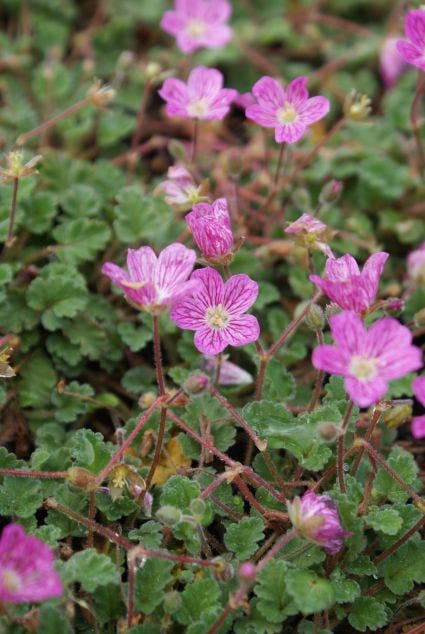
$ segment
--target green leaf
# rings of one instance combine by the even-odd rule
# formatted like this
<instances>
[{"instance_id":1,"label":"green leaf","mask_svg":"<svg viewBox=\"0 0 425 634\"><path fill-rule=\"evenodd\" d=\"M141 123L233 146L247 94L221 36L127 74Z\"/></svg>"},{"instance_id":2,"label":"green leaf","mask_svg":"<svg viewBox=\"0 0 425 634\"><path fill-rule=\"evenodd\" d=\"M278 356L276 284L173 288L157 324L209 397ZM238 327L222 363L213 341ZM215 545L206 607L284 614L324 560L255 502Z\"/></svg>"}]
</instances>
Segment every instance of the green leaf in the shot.
<instances>
[{"instance_id":1,"label":"green leaf","mask_svg":"<svg viewBox=\"0 0 425 634\"><path fill-rule=\"evenodd\" d=\"M355 580L346 578L338 568L331 573L330 579L335 593L335 599L336 603L352 603L361 593L361 589L359 585Z\"/></svg>"},{"instance_id":2,"label":"green leaf","mask_svg":"<svg viewBox=\"0 0 425 634\"><path fill-rule=\"evenodd\" d=\"M168 505L178 507L183 512L188 511L192 500L198 498L201 492L199 483L184 476L177 475L170 478L165 484L162 489L160 500L160 505Z\"/></svg>"},{"instance_id":3,"label":"green leaf","mask_svg":"<svg viewBox=\"0 0 425 634\"><path fill-rule=\"evenodd\" d=\"M41 191L35 193L30 199L24 202L24 225L31 233L38 234L42 234L50 229L57 211L57 195L48 191Z\"/></svg>"},{"instance_id":4,"label":"green leaf","mask_svg":"<svg viewBox=\"0 0 425 634\"><path fill-rule=\"evenodd\" d=\"M221 594L220 588L217 582L212 579L201 579L186 586L182 594L182 603L176 614L178 621L184 625L197 621L202 617L203 613L216 606L220 598Z\"/></svg>"},{"instance_id":5,"label":"green leaf","mask_svg":"<svg viewBox=\"0 0 425 634\"><path fill-rule=\"evenodd\" d=\"M152 340L153 335L152 330L146 327L137 327L133 324L128 322L124 322L118 325L117 330L124 343L129 347L131 351L136 352L142 350L148 342Z\"/></svg>"},{"instance_id":6,"label":"green leaf","mask_svg":"<svg viewBox=\"0 0 425 634\"><path fill-rule=\"evenodd\" d=\"M274 358L273 358L267 363L266 372L264 383L263 396L265 400L272 400L285 401L291 399L295 393L295 379L285 368L281 362Z\"/></svg>"},{"instance_id":7,"label":"green leaf","mask_svg":"<svg viewBox=\"0 0 425 634\"><path fill-rule=\"evenodd\" d=\"M2 485L0 487L0 515L8 516L9 515L21 518L30 518L41 506L44 498L40 482L34 478L28 478L8 476L4 478Z\"/></svg>"},{"instance_id":8,"label":"green leaf","mask_svg":"<svg viewBox=\"0 0 425 634\"><path fill-rule=\"evenodd\" d=\"M42 407L47 405L50 401L51 392L57 381L57 376L47 356L40 352L36 352L23 366L20 374L22 379L19 382L19 394L22 407Z\"/></svg>"},{"instance_id":9,"label":"green leaf","mask_svg":"<svg viewBox=\"0 0 425 634\"><path fill-rule=\"evenodd\" d=\"M389 612L385 606L372 597L359 597L354 603L348 616L348 620L353 627L360 631L375 631L386 624L389 619Z\"/></svg>"},{"instance_id":10,"label":"green leaf","mask_svg":"<svg viewBox=\"0 0 425 634\"><path fill-rule=\"evenodd\" d=\"M59 244L56 254L59 260L68 264L74 265L78 265L82 262L94 260L98 252L104 249L110 237L110 229L103 221L84 218L78 218L78 219L65 222L54 229L53 234L54 238Z\"/></svg>"},{"instance_id":11,"label":"green leaf","mask_svg":"<svg viewBox=\"0 0 425 634\"><path fill-rule=\"evenodd\" d=\"M97 588L93 595L93 601L96 618L97 623L104 624L110 624L126 614L126 608L121 593L117 591L117 586L113 584L109 585L103 586ZM56 634L60 631L59 629Z\"/></svg>"},{"instance_id":12,"label":"green leaf","mask_svg":"<svg viewBox=\"0 0 425 634\"><path fill-rule=\"evenodd\" d=\"M227 548L233 552L237 558L241 560L247 559L258 549L258 542L264 538L264 521L260 518L243 518L240 522L232 524L227 528L224 538L224 542Z\"/></svg>"},{"instance_id":13,"label":"green leaf","mask_svg":"<svg viewBox=\"0 0 425 634\"><path fill-rule=\"evenodd\" d=\"M99 554L95 549L89 548L74 554L63 566L62 576L65 583L70 583L79 582L84 589L88 592L92 592L98 587L112 584L117 585L120 578L116 567L109 557L103 554Z\"/></svg>"},{"instance_id":14,"label":"green leaf","mask_svg":"<svg viewBox=\"0 0 425 634\"><path fill-rule=\"evenodd\" d=\"M151 558L146 561L141 569L137 569L135 580L135 609L147 614L151 614L162 603L164 587L172 583L173 578L171 572L175 564L171 561L167 560Z\"/></svg>"},{"instance_id":15,"label":"green leaf","mask_svg":"<svg viewBox=\"0 0 425 634\"><path fill-rule=\"evenodd\" d=\"M391 451L387 459L389 465L405 483L409 485L414 490L418 490L419 482L417 477L418 467L413 455L400 447L396 445ZM405 502L410 496L401 485L397 483L387 471L380 467L374 481L373 494L386 497L393 502Z\"/></svg>"},{"instance_id":16,"label":"green leaf","mask_svg":"<svg viewBox=\"0 0 425 634\"><path fill-rule=\"evenodd\" d=\"M36 311L41 313L41 320L45 328L49 330L55 330L61 327L63 323L62 318L67 317L73 317L86 306L88 299L87 291L80 281L80 277L74 277L72 270L68 270L67 276L57 275L45 275L37 277L30 285L27 293L28 305Z\"/></svg>"},{"instance_id":17,"label":"green leaf","mask_svg":"<svg viewBox=\"0 0 425 634\"><path fill-rule=\"evenodd\" d=\"M402 526L402 519L399 513L394 509L388 506L383 507L370 507L364 521L377 531L390 535L396 535Z\"/></svg>"},{"instance_id":18,"label":"green leaf","mask_svg":"<svg viewBox=\"0 0 425 634\"><path fill-rule=\"evenodd\" d=\"M64 610L53 606L48 603L45 603L41 605L37 630L37 634L58 634L59 631L62 634L72 634L74 630L72 628Z\"/></svg>"},{"instance_id":19,"label":"green leaf","mask_svg":"<svg viewBox=\"0 0 425 634\"><path fill-rule=\"evenodd\" d=\"M70 187L60 201L61 206L68 215L75 218L81 217L86 218L98 215L101 208L101 200L95 189L85 184L77 183Z\"/></svg>"},{"instance_id":20,"label":"green leaf","mask_svg":"<svg viewBox=\"0 0 425 634\"><path fill-rule=\"evenodd\" d=\"M385 584L394 594L402 595L412 590L415 582L420 583L425 582L425 542L412 539L408 543L402 545L398 550L387 558L379 567L380 572L383 573Z\"/></svg>"},{"instance_id":21,"label":"green leaf","mask_svg":"<svg viewBox=\"0 0 425 634\"><path fill-rule=\"evenodd\" d=\"M116 449L111 443L105 441L103 434L87 429L80 429L74 433L69 443L71 454L76 466L80 466L85 468L94 473L97 473L103 469Z\"/></svg>"},{"instance_id":22,"label":"green leaf","mask_svg":"<svg viewBox=\"0 0 425 634\"><path fill-rule=\"evenodd\" d=\"M310 571L292 570L288 570L286 580L288 593L290 594L301 612L305 615L319 612L330 608L335 601L335 593L332 584L326 579L322 578Z\"/></svg>"},{"instance_id":23,"label":"green leaf","mask_svg":"<svg viewBox=\"0 0 425 634\"><path fill-rule=\"evenodd\" d=\"M100 120L98 132L98 139L100 147L106 147L114 144L121 139L125 138L133 129L135 124L135 120L133 116L117 111L107 111L102 113Z\"/></svg>"},{"instance_id":24,"label":"green leaf","mask_svg":"<svg viewBox=\"0 0 425 634\"><path fill-rule=\"evenodd\" d=\"M40 318L33 309L29 307L25 294L19 289L13 289L8 294L7 301L0 302L0 322L5 330L18 334L25 330L32 330L37 324Z\"/></svg>"},{"instance_id":25,"label":"green leaf","mask_svg":"<svg viewBox=\"0 0 425 634\"><path fill-rule=\"evenodd\" d=\"M262 616L268 621L272 623L282 623L286 617L298 613L298 608L294 603L288 592L286 582L288 570L288 565L285 561L279 560L271 560L257 576L257 583L254 588L254 592L258 598L257 607Z\"/></svg>"},{"instance_id":26,"label":"green leaf","mask_svg":"<svg viewBox=\"0 0 425 634\"><path fill-rule=\"evenodd\" d=\"M152 196L148 197L139 186L133 185L122 189L117 196L118 205L115 209L115 215L114 228L119 239L126 244L133 244L138 242L142 239L156 243L166 240L170 228L175 222L173 214L171 214L168 206L161 198Z\"/></svg>"},{"instance_id":27,"label":"green leaf","mask_svg":"<svg viewBox=\"0 0 425 634\"><path fill-rule=\"evenodd\" d=\"M87 384L81 384L76 381L72 381L67 385L65 387L66 392L73 392L77 396L61 393L57 391L53 392L51 399L52 403L55 407L55 419L61 422L68 423L75 421L79 415L87 412L91 405L88 401L83 398L84 396L93 397L94 393L93 389Z\"/></svg>"}]
</instances>

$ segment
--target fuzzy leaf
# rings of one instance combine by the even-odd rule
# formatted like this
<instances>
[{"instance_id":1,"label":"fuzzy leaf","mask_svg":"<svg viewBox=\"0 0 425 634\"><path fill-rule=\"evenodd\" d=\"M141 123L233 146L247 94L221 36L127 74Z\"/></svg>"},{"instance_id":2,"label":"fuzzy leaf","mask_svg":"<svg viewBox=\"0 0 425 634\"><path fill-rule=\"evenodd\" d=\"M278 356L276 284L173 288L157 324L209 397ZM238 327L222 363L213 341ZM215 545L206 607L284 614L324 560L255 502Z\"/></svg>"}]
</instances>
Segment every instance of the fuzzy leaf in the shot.
<instances>
[{"instance_id":1,"label":"fuzzy leaf","mask_svg":"<svg viewBox=\"0 0 425 634\"><path fill-rule=\"evenodd\" d=\"M90 220L86 218L78 218L78 219L65 222L54 229L53 234L54 238L60 245L56 253L59 260L68 264L74 265L78 265L82 262L94 260L98 252L104 249L110 237L110 230L104 222L97 220Z\"/></svg>"},{"instance_id":2,"label":"fuzzy leaf","mask_svg":"<svg viewBox=\"0 0 425 634\"><path fill-rule=\"evenodd\" d=\"M41 320L45 328L49 330L56 330L62 326L62 318L67 317L74 317L79 311L84 309L88 300L87 292L78 279L74 278L72 271L68 271L68 276L51 275L41 276L33 280L28 290L27 296L29 306L41 314Z\"/></svg>"},{"instance_id":3,"label":"fuzzy leaf","mask_svg":"<svg viewBox=\"0 0 425 634\"><path fill-rule=\"evenodd\" d=\"M258 549L258 542L264 538L264 523L262 518L243 518L240 522L232 524L227 528L224 538L224 542L228 549L232 551L238 559L243 560L247 559Z\"/></svg>"},{"instance_id":4,"label":"fuzzy leaf","mask_svg":"<svg viewBox=\"0 0 425 634\"><path fill-rule=\"evenodd\" d=\"M288 570L286 580L288 593L290 594L301 612L305 615L319 612L330 608L333 604L335 600L335 594L331 583L326 579L320 577L311 571Z\"/></svg>"},{"instance_id":5,"label":"fuzzy leaf","mask_svg":"<svg viewBox=\"0 0 425 634\"><path fill-rule=\"evenodd\" d=\"M20 401L23 407L43 407L49 403L51 392L57 381L57 376L47 356L40 352L36 352L23 367L21 371L21 379L19 383L19 387Z\"/></svg>"},{"instance_id":6,"label":"fuzzy leaf","mask_svg":"<svg viewBox=\"0 0 425 634\"><path fill-rule=\"evenodd\" d=\"M368 631L375 631L386 624L389 618L389 613L385 606L372 597L358 597L352 607L348 616L348 619L351 625L358 630L363 632Z\"/></svg>"},{"instance_id":7,"label":"fuzzy leaf","mask_svg":"<svg viewBox=\"0 0 425 634\"><path fill-rule=\"evenodd\" d=\"M187 586L182 594L182 602L181 606L177 612L176 616L179 622L185 625L198 621L202 617L203 613L210 609L215 607L221 595L220 587L216 581L212 579L201 579Z\"/></svg>"},{"instance_id":8,"label":"fuzzy leaf","mask_svg":"<svg viewBox=\"0 0 425 634\"><path fill-rule=\"evenodd\" d=\"M376 507L370 508L365 518L366 522L375 530L390 535L396 535L402 526L402 518L396 510L388 506L384 507Z\"/></svg>"},{"instance_id":9,"label":"fuzzy leaf","mask_svg":"<svg viewBox=\"0 0 425 634\"><path fill-rule=\"evenodd\" d=\"M286 616L297 614L298 610L288 592L286 582L288 570L288 565L285 561L279 560L271 560L259 574L257 578L257 583L254 588L254 592L258 598L258 609L262 616L268 621L272 623L282 623Z\"/></svg>"},{"instance_id":10,"label":"fuzzy leaf","mask_svg":"<svg viewBox=\"0 0 425 634\"><path fill-rule=\"evenodd\" d=\"M164 589L167 585L172 583L172 576L171 572L174 566L174 562L166 560L153 558L147 560L144 564L142 568L137 570L135 581L135 609L147 614L151 614L161 603L163 599L162 597Z\"/></svg>"},{"instance_id":11,"label":"fuzzy leaf","mask_svg":"<svg viewBox=\"0 0 425 634\"><path fill-rule=\"evenodd\" d=\"M105 586L111 584L117 585L119 582L119 575L116 566L109 557L103 554L99 554L95 549L90 548L76 553L64 564L63 569L62 576L65 583L79 582L87 592L92 592L100 586Z\"/></svg>"}]
</instances>

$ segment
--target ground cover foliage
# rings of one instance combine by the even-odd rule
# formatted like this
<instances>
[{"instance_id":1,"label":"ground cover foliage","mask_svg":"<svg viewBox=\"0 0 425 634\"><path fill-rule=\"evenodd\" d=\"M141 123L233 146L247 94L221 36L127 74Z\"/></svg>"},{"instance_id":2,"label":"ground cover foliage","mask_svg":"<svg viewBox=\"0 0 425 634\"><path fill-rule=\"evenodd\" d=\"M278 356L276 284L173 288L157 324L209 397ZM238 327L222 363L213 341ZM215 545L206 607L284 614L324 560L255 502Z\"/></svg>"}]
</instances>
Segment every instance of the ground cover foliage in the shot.
<instances>
[{"instance_id":1,"label":"ground cover foliage","mask_svg":"<svg viewBox=\"0 0 425 634\"><path fill-rule=\"evenodd\" d=\"M416 347L424 345L425 275L414 280L408 273L407 256L425 240L423 177L412 124L421 120L420 99L411 113L419 76L411 66L388 89L378 67L384 39L403 35L405 11L421 4L356 0L233 0L233 38L224 48L182 53L159 25L168 1L3 0L0 9L0 132L2 179L0 190L0 240L5 243L0 260L0 317L1 339L0 513L3 526L15 522L53 548L64 595L44 601L0 604L0 632L130 632L134 634L229 632L244 633L419 632L423 620L425 568L422 487L424 463L423 444L410 433L411 416L422 413L411 386L421 367L391 382L385 396L368 408L350 404L342 378L313 367L310 353L320 343L332 344L328 319L339 310L308 278L312 270L322 276L327 255L314 244L292 240L284 229L304 213L316 213L333 232L328 241L337 257L350 253L361 264L378 251L390 253L367 325L388 314L411 330ZM247 274L260 285L258 298L251 310L262 328L257 344L225 348L230 360L252 376L232 385L219 384L226 358L213 370L193 343L193 331L180 329L165 310L157 316L138 310L100 270L106 260L124 266L127 249L150 245L157 253L175 241L196 249L182 211L167 203L159 186L171 165L186 165L205 200L227 199L233 224L235 258L216 269L223 275ZM246 118L239 100L223 120L200 121L194 154L192 120L168 116L158 91L168 77L186 78L199 65L221 69L227 86L245 94L263 74L286 82L307 75L311 95L325 95L331 111L281 157L272 133ZM332 555L306 529L294 533L286 503L309 490L334 499L345 536L342 548ZM70 111L33 135L25 134L70 107ZM158 348L160 343L165 386L158 385ZM17 194L13 237L9 232L13 191ZM198 267L205 265L197 248Z\"/></svg>"}]
</instances>

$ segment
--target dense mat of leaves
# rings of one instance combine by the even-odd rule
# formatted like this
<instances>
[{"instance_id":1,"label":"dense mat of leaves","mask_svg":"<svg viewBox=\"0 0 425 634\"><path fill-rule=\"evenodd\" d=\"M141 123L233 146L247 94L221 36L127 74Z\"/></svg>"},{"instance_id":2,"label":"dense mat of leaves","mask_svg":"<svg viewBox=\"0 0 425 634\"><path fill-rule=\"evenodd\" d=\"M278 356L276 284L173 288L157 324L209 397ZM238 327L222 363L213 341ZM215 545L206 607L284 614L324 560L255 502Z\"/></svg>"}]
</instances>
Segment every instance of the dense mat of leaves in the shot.
<instances>
[{"instance_id":1,"label":"dense mat of leaves","mask_svg":"<svg viewBox=\"0 0 425 634\"><path fill-rule=\"evenodd\" d=\"M288 223L314 211L332 231L325 239L336 255L351 254L360 263L379 250L390 254L380 281L377 302L366 323L390 314L411 330L418 349L424 342L425 279L411 281L405 258L425 240L425 188L411 123L417 76L411 66L387 89L379 69L379 56L386 37L403 35L403 4L394 0L233 0L233 38L222 48L182 53L159 25L169 1L3 0L0 7L0 133L2 180L0 188L0 240L5 243L0 260L0 408L0 512L2 525L17 524L53 548L64 594L46 601L0 602L0 630L6 634L76 632L174 633L393 632L420 625L424 609L425 550L421 535L425 505L420 497L424 468L423 445L410 434L411 415L421 413L411 387L421 368L389 383L389 390L371 407L350 406L341 376L327 376L310 363L317 342L332 343L327 319L338 310L323 296L310 308L317 289L308 277L312 271L323 275L327 252L307 248L284 231ZM240 381L216 385L221 372L195 348L192 331L180 329L165 310L157 317L136 309L100 270L106 261L125 266L126 249L149 245L158 253L174 241L195 248L182 211L167 203L160 185L174 164L185 164L198 187L196 201L227 198L236 245L234 259L216 268L226 275L247 274L259 284L259 295L251 310L261 326L259 343L225 349ZM157 90L172 76L186 80L193 66L220 68L227 87L246 94L263 74L287 82L305 74L311 94L329 98L331 112L295 144L287 145L281 164L274 133L246 118L239 99L224 120L199 121L196 149L192 144L192 120L169 117ZM320 511L342 526L338 548L332 552L314 530L297 526L295 498L309 490L332 497L339 511ZM159 327L165 395L156 382L154 328ZM7 557L0 544L0 585L9 583ZM152 472L159 431L167 416L161 456ZM71 111L35 134L25 134L70 107ZM342 437L349 452L336 469ZM15 193L16 215L12 237L9 220ZM13 159L27 172L14 179ZM282 168L277 188L273 176Z\"/></svg>"}]
</instances>

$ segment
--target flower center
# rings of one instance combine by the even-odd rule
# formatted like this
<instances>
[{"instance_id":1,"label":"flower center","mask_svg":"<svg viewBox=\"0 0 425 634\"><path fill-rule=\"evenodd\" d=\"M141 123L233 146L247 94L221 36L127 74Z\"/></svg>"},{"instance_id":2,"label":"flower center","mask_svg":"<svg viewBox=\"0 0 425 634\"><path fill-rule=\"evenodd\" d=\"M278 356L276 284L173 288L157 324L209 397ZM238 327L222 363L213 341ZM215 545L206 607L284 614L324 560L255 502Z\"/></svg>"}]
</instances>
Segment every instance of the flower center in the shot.
<instances>
[{"instance_id":1,"label":"flower center","mask_svg":"<svg viewBox=\"0 0 425 634\"><path fill-rule=\"evenodd\" d=\"M298 117L298 114L294 107L287 101L282 108L277 111L277 118L280 124L290 124L295 122Z\"/></svg>"},{"instance_id":2,"label":"flower center","mask_svg":"<svg viewBox=\"0 0 425 634\"><path fill-rule=\"evenodd\" d=\"M358 379L365 381L372 379L376 376L377 372L377 359L369 358L364 357L359 355L355 355L352 359L349 368L349 372Z\"/></svg>"},{"instance_id":3,"label":"flower center","mask_svg":"<svg viewBox=\"0 0 425 634\"><path fill-rule=\"evenodd\" d=\"M204 35L207 29L207 25L201 20L194 19L189 21L186 28L186 33L191 37L195 38L200 37Z\"/></svg>"},{"instance_id":4,"label":"flower center","mask_svg":"<svg viewBox=\"0 0 425 634\"><path fill-rule=\"evenodd\" d=\"M229 315L226 309L221 305L209 308L206 312L205 316L205 320L208 326L213 329L218 330L224 328L228 324L229 320Z\"/></svg>"},{"instance_id":5,"label":"flower center","mask_svg":"<svg viewBox=\"0 0 425 634\"><path fill-rule=\"evenodd\" d=\"M208 112L209 106L207 98L201 98L192 101L188 106L187 109L188 114L193 117L198 117L205 116Z\"/></svg>"},{"instance_id":6,"label":"flower center","mask_svg":"<svg viewBox=\"0 0 425 634\"><path fill-rule=\"evenodd\" d=\"M19 576L15 572L11 570L5 570L3 573L3 584L7 591L12 594L18 592L21 587L21 580Z\"/></svg>"}]
</instances>

